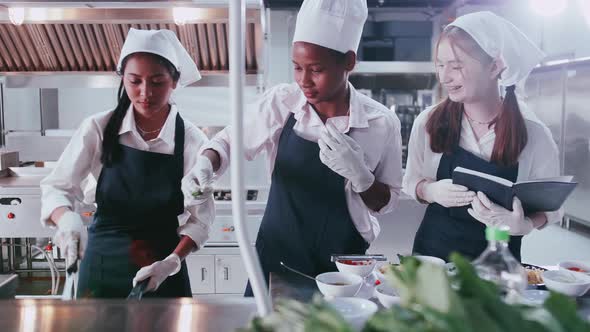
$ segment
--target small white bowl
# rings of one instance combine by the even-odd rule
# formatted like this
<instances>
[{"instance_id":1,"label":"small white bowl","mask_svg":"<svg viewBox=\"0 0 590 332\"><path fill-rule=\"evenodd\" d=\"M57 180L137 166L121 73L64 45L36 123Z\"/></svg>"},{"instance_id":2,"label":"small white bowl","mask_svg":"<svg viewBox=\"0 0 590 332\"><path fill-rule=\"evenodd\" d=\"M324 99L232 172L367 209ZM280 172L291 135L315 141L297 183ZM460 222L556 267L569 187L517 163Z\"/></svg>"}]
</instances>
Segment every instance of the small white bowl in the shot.
<instances>
[{"instance_id":1,"label":"small white bowl","mask_svg":"<svg viewBox=\"0 0 590 332\"><path fill-rule=\"evenodd\" d=\"M431 263L435 265L441 266L445 266L446 262L442 259L437 257L432 256L416 255L417 256L412 256L414 257L420 261L423 262Z\"/></svg>"},{"instance_id":2,"label":"small white bowl","mask_svg":"<svg viewBox=\"0 0 590 332\"><path fill-rule=\"evenodd\" d=\"M336 266L340 272L350 273L361 276L361 277L365 277L372 273L377 262L373 259L368 259L363 261L368 263L365 265L352 265L341 262L347 260L340 260L336 261Z\"/></svg>"},{"instance_id":3,"label":"small white bowl","mask_svg":"<svg viewBox=\"0 0 590 332\"><path fill-rule=\"evenodd\" d=\"M575 272L564 270L558 270L556 271L543 271L542 277L548 289L573 297L582 296L590 290L590 277L582 273Z\"/></svg>"},{"instance_id":4,"label":"small white bowl","mask_svg":"<svg viewBox=\"0 0 590 332\"><path fill-rule=\"evenodd\" d=\"M400 298L396 292L393 288L386 284L381 284L376 287L376 291L377 297L381 303L384 307L389 308L394 305L400 304Z\"/></svg>"},{"instance_id":5,"label":"small white bowl","mask_svg":"<svg viewBox=\"0 0 590 332\"><path fill-rule=\"evenodd\" d=\"M316 280L316 284L323 295L329 297L352 297L359 291L362 285L363 278L355 274L340 272L328 272L317 275Z\"/></svg>"},{"instance_id":6,"label":"small white bowl","mask_svg":"<svg viewBox=\"0 0 590 332\"><path fill-rule=\"evenodd\" d=\"M364 299L348 297L341 297L337 298L331 299L326 302L333 308L357 331L361 330L369 318L378 310L378 306L374 302Z\"/></svg>"},{"instance_id":7,"label":"small white bowl","mask_svg":"<svg viewBox=\"0 0 590 332\"><path fill-rule=\"evenodd\" d=\"M584 262L578 261L566 261L559 263L558 266L560 270L567 270L586 274L590 274L590 264ZM584 271L579 271L569 270L572 268L578 268L583 270Z\"/></svg>"}]
</instances>

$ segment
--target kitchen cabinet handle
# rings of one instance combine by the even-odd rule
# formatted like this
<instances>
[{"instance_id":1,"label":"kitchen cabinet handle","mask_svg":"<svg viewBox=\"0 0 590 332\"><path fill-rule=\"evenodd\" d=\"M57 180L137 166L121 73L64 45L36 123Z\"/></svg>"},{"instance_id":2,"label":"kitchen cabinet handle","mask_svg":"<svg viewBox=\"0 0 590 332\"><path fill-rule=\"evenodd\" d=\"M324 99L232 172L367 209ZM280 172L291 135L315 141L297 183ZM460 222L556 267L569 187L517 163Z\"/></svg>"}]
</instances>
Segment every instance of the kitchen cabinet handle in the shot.
<instances>
[{"instance_id":1,"label":"kitchen cabinet handle","mask_svg":"<svg viewBox=\"0 0 590 332\"><path fill-rule=\"evenodd\" d=\"M205 267L202 267L201 270L201 277L203 282L204 282L206 278L206 274L207 270Z\"/></svg>"}]
</instances>

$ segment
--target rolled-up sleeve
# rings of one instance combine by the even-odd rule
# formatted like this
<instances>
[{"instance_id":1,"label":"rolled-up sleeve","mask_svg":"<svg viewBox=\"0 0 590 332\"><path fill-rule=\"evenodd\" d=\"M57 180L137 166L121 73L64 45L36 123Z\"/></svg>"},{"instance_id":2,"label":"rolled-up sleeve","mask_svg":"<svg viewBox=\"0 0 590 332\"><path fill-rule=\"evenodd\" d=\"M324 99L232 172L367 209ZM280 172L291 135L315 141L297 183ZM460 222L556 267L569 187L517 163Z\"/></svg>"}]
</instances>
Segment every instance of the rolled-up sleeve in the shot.
<instances>
[{"instance_id":1,"label":"rolled-up sleeve","mask_svg":"<svg viewBox=\"0 0 590 332\"><path fill-rule=\"evenodd\" d=\"M272 88L266 92L254 103L247 106L244 121L244 135L243 139L244 155L247 160L253 160L260 152L264 151L268 153L270 160L274 160L274 156L278 143L278 139L283 126L290 113L289 109L282 105L282 100L278 97L287 86L283 84ZM216 176L222 175L229 167L231 146L231 126L227 126L208 142L201 151L208 149L216 150L220 157L220 168L216 171Z\"/></svg>"},{"instance_id":2,"label":"rolled-up sleeve","mask_svg":"<svg viewBox=\"0 0 590 332\"><path fill-rule=\"evenodd\" d=\"M91 166L97 163L96 158L100 159L101 148L101 130L95 121L86 119L72 137L53 170L47 177L42 180L40 185L41 191L41 221L43 225L50 226L54 226L54 224L50 219L51 215L56 208L61 207L68 207L73 210L75 201L83 201L84 195L81 185L82 181L87 177L91 170Z\"/></svg>"},{"instance_id":3,"label":"rolled-up sleeve","mask_svg":"<svg viewBox=\"0 0 590 332\"><path fill-rule=\"evenodd\" d=\"M530 180L554 177L561 176L560 171L559 154L557 146L550 133L545 127L540 130L534 130L537 137L529 138L530 145L534 143L535 147L533 154ZM539 228L542 229L547 225L561 221L564 215L564 210L563 207L555 211L550 211L544 212L548 222L543 226Z\"/></svg>"},{"instance_id":4,"label":"rolled-up sleeve","mask_svg":"<svg viewBox=\"0 0 590 332\"><path fill-rule=\"evenodd\" d=\"M405 172L403 179L403 191L408 195L419 201L416 192L417 185L426 177L423 171L425 166L424 163L424 154L426 147L427 135L425 129L425 124L427 117L427 112L422 112L416 119L413 124L408 145L408 153Z\"/></svg>"},{"instance_id":5,"label":"rolled-up sleeve","mask_svg":"<svg viewBox=\"0 0 590 332\"><path fill-rule=\"evenodd\" d=\"M195 242L196 246L195 250L200 249L208 239L211 228L215 218L215 209L213 196L212 195L200 200L195 200L191 197L184 197L184 205L185 209L184 213L178 216L179 224L177 231L178 234L190 237ZM193 125L185 121L185 131L184 164L184 175L187 175L195 165L198 156L208 142L206 135L199 129Z\"/></svg>"},{"instance_id":6,"label":"rolled-up sleeve","mask_svg":"<svg viewBox=\"0 0 590 332\"><path fill-rule=\"evenodd\" d=\"M393 125L386 142L384 151L381 159L374 171L374 175L376 180L388 186L390 191L390 199L388 203L378 211L369 210L370 213L375 216L385 214L394 210L398 205L402 184L402 149L401 142L400 123L397 117L393 117Z\"/></svg>"}]
</instances>

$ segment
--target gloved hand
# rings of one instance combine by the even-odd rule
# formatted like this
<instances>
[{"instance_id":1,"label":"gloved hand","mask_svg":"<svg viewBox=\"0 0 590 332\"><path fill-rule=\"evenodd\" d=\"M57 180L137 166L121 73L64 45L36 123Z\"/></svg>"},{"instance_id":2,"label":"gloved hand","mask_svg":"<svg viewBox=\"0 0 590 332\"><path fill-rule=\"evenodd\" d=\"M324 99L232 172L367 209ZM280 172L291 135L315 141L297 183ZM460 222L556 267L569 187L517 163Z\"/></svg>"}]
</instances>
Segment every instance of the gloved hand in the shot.
<instances>
[{"instance_id":1,"label":"gloved hand","mask_svg":"<svg viewBox=\"0 0 590 332\"><path fill-rule=\"evenodd\" d=\"M190 198L187 205L192 205L191 200L194 203L206 197L211 194L213 190L212 185L214 172L212 164L208 157L201 155L197 158L196 164L189 173L184 176L181 182L181 188L184 195L185 199Z\"/></svg>"},{"instance_id":2,"label":"gloved hand","mask_svg":"<svg viewBox=\"0 0 590 332\"><path fill-rule=\"evenodd\" d=\"M157 261L150 265L142 268L138 271L133 279L133 288L139 282L149 278L149 281L144 291L156 291L162 282L168 277L178 273L181 268L181 261L178 255L173 253L163 260Z\"/></svg>"},{"instance_id":3,"label":"gloved hand","mask_svg":"<svg viewBox=\"0 0 590 332\"><path fill-rule=\"evenodd\" d=\"M509 211L501 206L491 202L487 196L481 192L478 192L471 204L472 208L468 209L468 213L476 219L488 226L509 226L511 235L525 235L531 232L534 228L532 220L524 215L524 211L520 200L515 197L513 201L513 210Z\"/></svg>"},{"instance_id":4,"label":"gloved hand","mask_svg":"<svg viewBox=\"0 0 590 332\"><path fill-rule=\"evenodd\" d=\"M320 138L318 142L320 149L320 160L332 170L350 181L354 192L360 193L366 191L374 183L375 178L366 164L364 153L358 143L353 139L347 135L339 132L331 123L326 123L327 130L322 131Z\"/></svg>"},{"instance_id":5,"label":"gloved hand","mask_svg":"<svg viewBox=\"0 0 590 332\"><path fill-rule=\"evenodd\" d=\"M422 198L429 203L437 203L445 207L459 207L469 205L475 196L475 192L467 190L469 188L459 185L453 184L451 179L445 179L430 183L424 183L422 186Z\"/></svg>"},{"instance_id":6,"label":"gloved hand","mask_svg":"<svg viewBox=\"0 0 590 332\"><path fill-rule=\"evenodd\" d=\"M63 254L67 261L73 263L77 258L82 259L85 251L88 239L87 230L83 223L81 216L73 211L66 211L60 218L57 224L57 230L54 236L54 241L62 251Z\"/></svg>"}]
</instances>

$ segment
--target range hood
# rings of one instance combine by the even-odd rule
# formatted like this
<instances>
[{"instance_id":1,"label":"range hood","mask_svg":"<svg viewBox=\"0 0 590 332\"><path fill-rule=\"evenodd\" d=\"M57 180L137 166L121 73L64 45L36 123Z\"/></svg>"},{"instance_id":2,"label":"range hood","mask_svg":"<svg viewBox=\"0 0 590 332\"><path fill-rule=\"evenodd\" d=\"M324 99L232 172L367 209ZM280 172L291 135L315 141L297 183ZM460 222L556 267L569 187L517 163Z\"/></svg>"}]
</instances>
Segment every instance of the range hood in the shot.
<instances>
[{"instance_id":1,"label":"range hood","mask_svg":"<svg viewBox=\"0 0 590 332\"><path fill-rule=\"evenodd\" d=\"M4 76L5 87L37 87L76 86L93 87L118 86L118 81L115 72L120 50L130 28L145 29L169 29L175 32L200 69L204 79L194 85L227 85L227 75L229 68L228 50L229 36L229 13L227 8L215 5L216 1L205 1L202 7L188 7L186 23L178 25L174 22L173 5L186 2L139 1L131 2L58 2L48 1L42 2L44 8L24 8L27 13L23 25L12 25L7 10L23 3L33 6L42 3L29 2L11 2L9 6L4 1L0 10L0 76ZM256 85L258 74L262 74L263 54L263 10L253 7L251 3L246 11L245 60L248 85ZM55 7L64 4L70 7Z\"/></svg>"}]
</instances>

